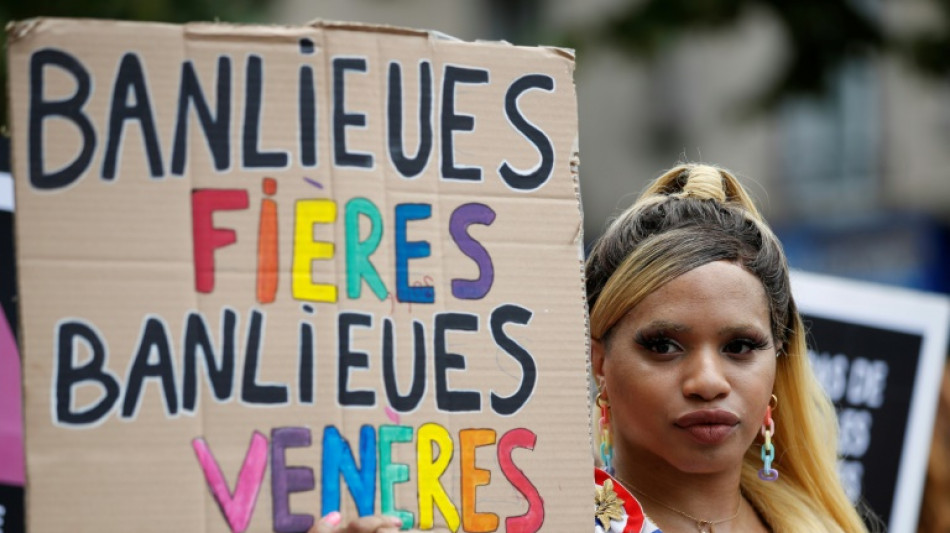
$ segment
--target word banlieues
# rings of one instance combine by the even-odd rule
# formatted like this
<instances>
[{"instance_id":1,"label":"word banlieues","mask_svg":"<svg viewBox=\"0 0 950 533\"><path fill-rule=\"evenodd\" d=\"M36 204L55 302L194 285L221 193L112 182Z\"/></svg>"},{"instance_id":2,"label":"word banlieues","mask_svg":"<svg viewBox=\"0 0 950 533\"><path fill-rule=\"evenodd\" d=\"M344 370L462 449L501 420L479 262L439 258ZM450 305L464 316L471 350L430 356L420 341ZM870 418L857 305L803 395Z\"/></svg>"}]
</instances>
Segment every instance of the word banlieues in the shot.
<instances>
[{"instance_id":1,"label":"word banlieues","mask_svg":"<svg viewBox=\"0 0 950 533\"><path fill-rule=\"evenodd\" d=\"M150 177L182 176L186 173L189 148L202 145L188 139L191 117L196 117L216 172L228 172L237 161L246 170L280 170L289 168L295 155L301 168L318 168L318 141L331 142L332 166L339 168L374 169L378 154L353 150L347 143L348 131L370 128L368 111L347 107L347 94L368 90L370 66L367 57L337 56L331 58L325 78L318 80L310 61L322 65L324 58L313 59L313 42L302 38L297 83L267 85L265 60L258 54L247 54L241 74L235 76L232 58L225 54L217 56L214 87L202 87L194 61L184 60L177 75L177 97L162 99L176 102L174 109L154 109L146 65L140 55L129 51L120 58L112 82L95 79L81 59L61 49L46 48L33 52L29 61L28 180L35 189L65 188L86 174L96 152L102 150L99 177L106 182L115 180L127 128L140 130ZM405 147L403 119L403 67L398 61L390 61L386 70L385 135L389 164L403 179L420 176L437 150L442 180L482 182L483 167L456 163L456 153L469 153L473 150L464 135L475 131L477 117L457 108L457 93L463 85L474 89L491 84L490 70L446 64L440 80L433 80L431 60L418 62L418 144L414 149ZM555 152L551 138L521 113L519 98L530 91L554 92L556 83L550 75L530 73L511 81L498 105L506 123L528 142L525 146L512 146L519 152L530 146L538 153L538 162L530 169L517 169L501 156L496 173L508 187L526 193L541 188L553 174ZM296 118L297 144L268 150L261 147L264 92L269 88L266 99L296 104L296 116L284 117L290 127ZM52 170L46 156L46 142L62 136L80 136L80 147L74 159ZM91 116L85 108L98 87L110 88L107 116ZM156 113L175 113L175 124L170 143L162 138L155 121ZM76 91L64 98L51 95L66 76L74 83ZM317 81L324 83L331 110L317 110ZM330 140L318 136L318 119L329 121ZM103 119L104 138L98 139L96 124ZM232 120L240 106L240 124L232 128ZM174 79L175 75L164 71L157 74L160 79ZM244 94L243 103L232 102L233 94ZM440 103L434 103L435 85L439 86ZM45 130L56 127L56 136Z\"/></svg>"},{"instance_id":2,"label":"word banlieues","mask_svg":"<svg viewBox=\"0 0 950 533\"><path fill-rule=\"evenodd\" d=\"M499 516L486 509L476 510L477 488L492 483L490 470L476 467L476 448L496 445L496 459L503 475L527 503L526 513L504 519L508 533L532 533L540 529L544 519L544 503L537 489L512 459L513 451L518 448L534 450L537 435L526 428L511 429L499 437L494 429L463 429L458 432L457 446L448 430L436 423L426 423L415 429L406 425L361 426L359 440L359 467L349 444L335 426L326 426L323 432L321 462L320 513L324 515L341 509L341 478L347 487L360 517L379 512L401 518L405 530L415 525L424 530L433 529L436 509L452 531L489 532L499 530ZM316 490L314 472L308 467L287 465L286 450L311 447L312 433L307 427L282 427L272 429L270 441L260 432L254 432L233 489L229 487L206 439L194 438L192 445L211 492L232 532L244 532L251 521L270 457L273 532L296 533L306 531L314 524L314 515L291 512L290 494ZM393 446L412 446L415 439L417 516L408 510L396 508L395 485L411 483L409 465L393 461ZM450 496L440 479L448 470L458 449L460 498ZM380 508L375 507L378 480Z\"/></svg>"},{"instance_id":3,"label":"word banlieues","mask_svg":"<svg viewBox=\"0 0 950 533\"><path fill-rule=\"evenodd\" d=\"M202 313L190 312L184 320L180 355L175 356L175 343L163 318L152 315L146 316L123 378L110 368L108 342L94 325L83 319L61 319L55 331L52 416L54 424L72 427L91 427L103 422L115 410L121 420L135 420L149 383L159 390L167 417L196 413L203 372L207 388L219 404L237 399L246 405L283 406L291 404L293 388L290 383L259 382L259 369L263 362L266 314L252 309L246 328L243 365L239 365L236 355L240 343L237 312L226 307L222 312L220 341L217 345ZM521 380L515 391L453 389L450 385L450 375L466 371L466 355L450 351L451 343L479 333L480 315L457 312L444 312L433 314L431 338L422 320L412 320L412 341L397 343L393 318L385 317L374 325L374 315L361 312L339 312L336 321L336 403L343 408L376 406L385 401L396 413L414 412L421 404L427 391L433 391L436 410L449 413L478 412L488 409L502 416L514 415L531 399L537 380L537 367L533 355L509 335L505 327L528 325L534 313L516 304L502 304L491 311L486 324L495 347L509 355L521 368ZM327 358L319 353L316 332L309 320L303 319L299 324L296 401L302 405L315 405L317 362ZM408 390L401 389L396 373L396 346L411 347L412 373ZM351 376L375 370L380 373L381 391L351 387ZM99 390L96 400L77 405L81 389ZM369 330L378 332L378 341L366 341ZM321 362L320 369L335 368L327 362ZM378 362L371 366L371 357Z\"/></svg>"}]
</instances>

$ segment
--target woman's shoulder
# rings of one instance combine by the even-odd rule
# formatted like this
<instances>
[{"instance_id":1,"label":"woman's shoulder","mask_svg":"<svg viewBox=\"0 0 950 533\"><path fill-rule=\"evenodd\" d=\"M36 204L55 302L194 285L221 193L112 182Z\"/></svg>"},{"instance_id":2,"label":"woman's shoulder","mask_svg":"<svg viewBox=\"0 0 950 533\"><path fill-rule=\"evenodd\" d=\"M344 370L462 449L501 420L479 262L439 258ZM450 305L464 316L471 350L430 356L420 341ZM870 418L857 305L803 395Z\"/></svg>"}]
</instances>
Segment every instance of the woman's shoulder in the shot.
<instances>
[{"instance_id":1,"label":"woman's shoulder","mask_svg":"<svg viewBox=\"0 0 950 533\"><path fill-rule=\"evenodd\" d=\"M661 533L660 529L645 515L639 502L624 486L606 472L595 467L595 500L594 505L595 521L594 533Z\"/></svg>"}]
</instances>

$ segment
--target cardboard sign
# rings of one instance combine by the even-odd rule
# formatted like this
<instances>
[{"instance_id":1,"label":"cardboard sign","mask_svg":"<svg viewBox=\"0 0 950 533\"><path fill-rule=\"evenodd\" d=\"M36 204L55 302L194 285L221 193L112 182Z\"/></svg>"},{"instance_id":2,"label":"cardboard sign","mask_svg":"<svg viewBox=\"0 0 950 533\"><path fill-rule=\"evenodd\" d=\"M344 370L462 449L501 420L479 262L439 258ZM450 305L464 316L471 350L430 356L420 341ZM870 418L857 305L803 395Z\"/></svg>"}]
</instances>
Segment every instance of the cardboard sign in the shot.
<instances>
[{"instance_id":1,"label":"cardboard sign","mask_svg":"<svg viewBox=\"0 0 950 533\"><path fill-rule=\"evenodd\" d=\"M793 277L794 293L809 332L809 354L819 380L836 405L839 425L839 474L852 501L864 500L893 532L912 532L916 530L940 382L946 360L948 331L950 327L950 301L941 296L798 272Z\"/></svg>"},{"instance_id":2,"label":"cardboard sign","mask_svg":"<svg viewBox=\"0 0 950 533\"><path fill-rule=\"evenodd\" d=\"M301 27L139 24L86 20L38 19L14 25L8 33L24 374L28 528L32 531L304 531L320 516L340 508L346 517L381 512L402 517L405 526L471 531L580 531L590 528L591 465L586 370L587 349L576 160L577 128L572 55L564 50L456 41L422 31L325 23Z\"/></svg>"}]
</instances>

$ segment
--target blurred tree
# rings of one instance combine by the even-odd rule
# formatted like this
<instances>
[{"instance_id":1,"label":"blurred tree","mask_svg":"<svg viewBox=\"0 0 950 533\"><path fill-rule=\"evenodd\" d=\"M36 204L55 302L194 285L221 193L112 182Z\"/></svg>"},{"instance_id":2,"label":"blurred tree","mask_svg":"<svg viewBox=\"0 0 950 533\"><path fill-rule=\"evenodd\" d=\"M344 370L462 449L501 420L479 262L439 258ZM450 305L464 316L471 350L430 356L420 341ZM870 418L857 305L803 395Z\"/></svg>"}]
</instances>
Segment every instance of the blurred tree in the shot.
<instances>
[{"instance_id":1,"label":"blurred tree","mask_svg":"<svg viewBox=\"0 0 950 533\"><path fill-rule=\"evenodd\" d=\"M938 10L938 19L933 27L902 38L898 41L902 54L911 59L922 71L939 75L945 75L950 74L950 29L950 0L930 0Z\"/></svg>"},{"instance_id":2,"label":"blurred tree","mask_svg":"<svg viewBox=\"0 0 950 533\"><path fill-rule=\"evenodd\" d=\"M36 17L76 17L169 22L225 20L231 22L250 22L262 19L265 8L272 0L63 0L14 0L0 3L0 24L5 28L10 22ZM4 135L8 131L7 116L7 59L6 40L5 38L0 59L0 103L0 123L4 128Z\"/></svg>"},{"instance_id":3,"label":"blurred tree","mask_svg":"<svg viewBox=\"0 0 950 533\"><path fill-rule=\"evenodd\" d=\"M884 2L876 0L679 0L633 0L608 20L589 30L569 36L573 45L579 47L595 43L604 43L638 57L651 58L683 36L700 31L727 30L738 24L742 17L754 10L770 13L781 26L788 44L789 56L772 83L754 101L758 109L772 110L784 97L825 94L839 69L849 61L874 55L893 54L915 66L924 75L945 76L950 70L950 0L930 0L938 14L930 29L913 30L909 33L890 32L882 16Z\"/></svg>"}]
</instances>

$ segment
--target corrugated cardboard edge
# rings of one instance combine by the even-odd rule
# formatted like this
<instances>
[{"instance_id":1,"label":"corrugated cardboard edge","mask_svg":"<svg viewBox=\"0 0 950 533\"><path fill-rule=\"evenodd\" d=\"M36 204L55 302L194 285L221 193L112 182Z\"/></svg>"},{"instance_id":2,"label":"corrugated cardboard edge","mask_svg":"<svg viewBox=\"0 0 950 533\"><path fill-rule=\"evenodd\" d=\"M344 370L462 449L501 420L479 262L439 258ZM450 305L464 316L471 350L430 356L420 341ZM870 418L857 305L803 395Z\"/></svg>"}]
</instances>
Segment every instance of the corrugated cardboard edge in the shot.
<instances>
[{"instance_id":1,"label":"corrugated cardboard edge","mask_svg":"<svg viewBox=\"0 0 950 533\"><path fill-rule=\"evenodd\" d=\"M32 32L35 26L42 22L42 19L30 19L23 21L16 21L12 20L7 23L5 29L8 52L9 55L9 45Z\"/></svg>"},{"instance_id":2,"label":"corrugated cardboard edge","mask_svg":"<svg viewBox=\"0 0 950 533\"><path fill-rule=\"evenodd\" d=\"M513 46L518 46L503 40L482 40L466 41L437 30L427 29L418 29L382 24L316 19L307 23L306 26L317 28L337 29L349 31L391 34L424 37L438 40L460 42L470 42L478 44L493 44ZM575 53L573 49L552 46L537 45L528 48L547 50L572 61L575 61Z\"/></svg>"},{"instance_id":3,"label":"corrugated cardboard edge","mask_svg":"<svg viewBox=\"0 0 950 533\"><path fill-rule=\"evenodd\" d=\"M437 34L446 37L451 40L459 40L450 36L429 30L415 29L383 24L374 24L358 22L326 20L322 19L313 19L304 26L320 29L333 29L350 31L414 36L427 37Z\"/></svg>"},{"instance_id":4,"label":"corrugated cardboard edge","mask_svg":"<svg viewBox=\"0 0 950 533\"><path fill-rule=\"evenodd\" d=\"M127 25L173 27L182 25L159 22L139 22L92 18L38 17L17 21L9 21L6 27L6 31L8 54L11 45L21 40L28 38L34 33L39 31L50 32L55 32L57 28L67 26L71 28L78 22L82 22L91 25L114 26Z\"/></svg>"},{"instance_id":5,"label":"corrugated cardboard edge","mask_svg":"<svg viewBox=\"0 0 950 533\"><path fill-rule=\"evenodd\" d=\"M176 24L159 22L129 21L89 18L38 17L19 21L9 21L6 27L6 37L8 46L40 30L46 31L64 23L72 24L78 21L109 26L131 24L138 25L179 26L187 34L198 34L205 38L226 38L240 36L245 39L268 38L296 32L304 28L327 29L411 36L445 41L468 42L437 30L411 28L382 24L317 19L300 26L269 24L241 24L217 21L199 21L182 24ZM575 51L568 48L538 45L531 48L547 50L557 55L575 61ZM476 40L471 42L485 44L492 43L511 46L517 46L502 40Z\"/></svg>"},{"instance_id":6,"label":"corrugated cardboard edge","mask_svg":"<svg viewBox=\"0 0 950 533\"><path fill-rule=\"evenodd\" d=\"M590 321L589 304L586 291L586 260L584 236L584 214L581 190L579 180L580 159L579 154L579 137L575 137L571 152L570 167L570 173L574 187L580 217L580 221L574 239L574 243L577 248L581 283L581 299L585 308L584 317L585 345L586 358L585 363L587 382L587 396L585 400L588 407L588 433L589 447L592 453L594 449L594 432L593 425L596 414L594 412L594 397L593 393L597 388L592 379L591 354Z\"/></svg>"}]
</instances>

